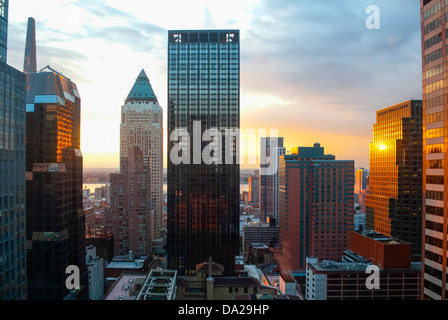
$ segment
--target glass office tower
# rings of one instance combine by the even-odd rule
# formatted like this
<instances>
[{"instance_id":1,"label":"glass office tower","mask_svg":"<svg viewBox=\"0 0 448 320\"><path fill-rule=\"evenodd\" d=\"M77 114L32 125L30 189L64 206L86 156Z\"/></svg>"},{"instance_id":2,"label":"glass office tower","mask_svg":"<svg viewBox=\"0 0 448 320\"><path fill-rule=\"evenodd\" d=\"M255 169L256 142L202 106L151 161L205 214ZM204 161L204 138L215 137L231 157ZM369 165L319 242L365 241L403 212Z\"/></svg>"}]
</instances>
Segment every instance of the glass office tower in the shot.
<instances>
[{"instance_id":1,"label":"glass office tower","mask_svg":"<svg viewBox=\"0 0 448 320\"><path fill-rule=\"evenodd\" d=\"M26 216L27 260L27 289L28 299L37 300L88 299L88 274L85 250L85 217L83 207L82 185L83 181L83 158L80 148L81 100L76 84L64 75L48 66L36 73L35 28L34 19L30 18L28 22L28 28L24 61L24 71L26 75ZM66 272L68 266L75 266L79 268L79 289L69 290L66 285L66 279L70 276Z\"/></svg>"},{"instance_id":2,"label":"glass office tower","mask_svg":"<svg viewBox=\"0 0 448 320\"><path fill-rule=\"evenodd\" d=\"M4 63L0 61L0 300L19 299L24 299L26 295L26 255L25 222L25 126L25 93L26 81L25 75Z\"/></svg>"},{"instance_id":3,"label":"glass office tower","mask_svg":"<svg viewBox=\"0 0 448 320\"><path fill-rule=\"evenodd\" d=\"M179 274L195 274L196 265L206 261L211 257L214 262L222 264L226 274L234 274L235 255L239 255L239 182L240 176L239 161L236 151L230 157L232 161L225 161L225 141L224 136L225 130L237 130L240 126L240 50L238 30L181 30L168 32L168 214L168 236L167 240L168 268L178 270ZM201 137L206 129L216 129L224 135L222 141L214 140L223 152L214 154L217 160L210 164L202 159L201 152L211 141L201 141ZM180 140L186 146L188 161L178 164L173 162L171 151L178 146ZM177 140L171 136L175 131L184 129L186 135ZM237 151L239 144L239 140L234 138L232 150Z\"/></svg>"},{"instance_id":4,"label":"glass office tower","mask_svg":"<svg viewBox=\"0 0 448 320\"><path fill-rule=\"evenodd\" d=\"M421 0L421 21L423 73L422 77L423 101L423 191L424 197L422 259L424 267L422 299L448 300L448 288L446 284L447 274L447 234L448 214L447 210L448 204L447 190L448 186L447 145L448 140L447 121L448 99L447 101L448 87L446 81L447 64L446 59L447 55L446 38L447 40L448 0Z\"/></svg>"},{"instance_id":5,"label":"glass office tower","mask_svg":"<svg viewBox=\"0 0 448 320\"><path fill-rule=\"evenodd\" d=\"M25 146L26 124L25 101L26 75L6 64L7 19L8 15L8 1L0 1L0 300L17 300L26 299L26 244L25 229L26 215L25 182Z\"/></svg>"},{"instance_id":6,"label":"glass office tower","mask_svg":"<svg viewBox=\"0 0 448 320\"><path fill-rule=\"evenodd\" d=\"M422 140L422 100L410 100L377 111L376 123L373 130L373 141L370 145L370 171L369 180L370 194L366 194L366 229L375 231L408 242L412 244L412 260L421 261L422 183L422 161L423 155Z\"/></svg>"},{"instance_id":7,"label":"glass office tower","mask_svg":"<svg viewBox=\"0 0 448 320\"><path fill-rule=\"evenodd\" d=\"M7 0L0 0L0 61L6 63L7 61L7 43L8 23L8 15L9 1Z\"/></svg>"},{"instance_id":8,"label":"glass office tower","mask_svg":"<svg viewBox=\"0 0 448 320\"><path fill-rule=\"evenodd\" d=\"M26 151L27 253L28 283L28 299L33 300L62 300L72 293L66 287L66 268L71 265L79 266L81 290L76 294L80 300L88 297L87 282L87 269L85 261L85 217L83 207L82 186L83 158L80 149L80 97L75 83L53 69L49 68L40 72L27 74L26 117L27 138L26 143Z\"/></svg>"}]
</instances>

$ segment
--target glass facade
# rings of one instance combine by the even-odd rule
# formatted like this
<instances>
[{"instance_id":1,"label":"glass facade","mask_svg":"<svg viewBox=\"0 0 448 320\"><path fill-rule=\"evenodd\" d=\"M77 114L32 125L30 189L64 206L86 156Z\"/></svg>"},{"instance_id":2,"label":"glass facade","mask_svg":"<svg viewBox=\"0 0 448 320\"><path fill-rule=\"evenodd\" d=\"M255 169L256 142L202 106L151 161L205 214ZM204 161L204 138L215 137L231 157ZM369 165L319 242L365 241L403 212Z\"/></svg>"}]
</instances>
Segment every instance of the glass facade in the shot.
<instances>
[{"instance_id":1,"label":"glass facade","mask_svg":"<svg viewBox=\"0 0 448 320\"><path fill-rule=\"evenodd\" d=\"M26 125L25 102L25 90L26 82L25 75L4 63L0 61L0 300L17 300L26 298L26 248L25 227L26 217L25 194L25 143Z\"/></svg>"},{"instance_id":2,"label":"glass facade","mask_svg":"<svg viewBox=\"0 0 448 320\"><path fill-rule=\"evenodd\" d=\"M8 16L8 0L0 0L0 300L22 300L27 298L26 247L25 226L26 220L25 175L25 155L26 123L25 103L26 75L6 64Z\"/></svg>"},{"instance_id":3,"label":"glass facade","mask_svg":"<svg viewBox=\"0 0 448 320\"><path fill-rule=\"evenodd\" d=\"M184 129L193 142L195 122L200 122L197 134L200 138L206 129L216 129L224 135L226 129L233 130L240 129L240 47L238 30L183 30L168 32L168 209L168 236L167 240L168 260L168 268L178 270L179 274L191 274L195 272L196 265L206 261L211 257L214 261L223 265L226 273L234 273L235 255L239 255L239 160L234 153L231 163L225 162L223 151L220 165L217 161L211 164L206 164L199 153L211 142L200 141L197 146L190 144L191 162L175 164L171 161L171 150L179 143L170 137L175 129ZM235 138L233 148L234 152L240 143ZM225 150L223 138L221 150Z\"/></svg>"},{"instance_id":4,"label":"glass facade","mask_svg":"<svg viewBox=\"0 0 448 320\"><path fill-rule=\"evenodd\" d=\"M421 0L421 15L423 74L422 84L423 94L423 191L424 198L423 213L423 231L422 262L424 269L422 299L448 300L448 288L446 284L447 272L447 247L446 243L448 218L447 213L447 207L448 199L446 191L448 187L448 168L445 163L447 156L448 118L447 114L448 106L447 96L448 92L447 81L447 52L446 41L447 35L446 24L448 20L448 0ZM440 34L442 40L438 41Z\"/></svg>"},{"instance_id":5,"label":"glass facade","mask_svg":"<svg viewBox=\"0 0 448 320\"><path fill-rule=\"evenodd\" d=\"M422 208L422 177L423 173L422 166L423 159L422 134L422 101L408 101L377 111L377 120L373 130L373 141L370 146L370 172L369 181L370 193L366 197L366 229L371 230L412 243L413 261L421 261L421 230Z\"/></svg>"},{"instance_id":6,"label":"glass facade","mask_svg":"<svg viewBox=\"0 0 448 320\"><path fill-rule=\"evenodd\" d=\"M7 45L8 23L9 0L0 0L0 61L6 63L7 61Z\"/></svg>"},{"instance_id":7,"label":"glass facade","mask_svg":"<svg viewBox=\"0 0 448 320\"><path fill-rule=\"evenodd\" d=\"M27 246L28 294L29 300L62 300L70 294L65 284L67 276L65 270L69 265L79 266L81 288L77 294L79 299L88 298L87 278L88 274L85 259L85 219L82 200L82 168L83 160L80 148L80 98L76 85L63 75L49 68L49 70L27 74L26 113L26 180L27 224L26 228Z\"/></svg>"}]
</instances>

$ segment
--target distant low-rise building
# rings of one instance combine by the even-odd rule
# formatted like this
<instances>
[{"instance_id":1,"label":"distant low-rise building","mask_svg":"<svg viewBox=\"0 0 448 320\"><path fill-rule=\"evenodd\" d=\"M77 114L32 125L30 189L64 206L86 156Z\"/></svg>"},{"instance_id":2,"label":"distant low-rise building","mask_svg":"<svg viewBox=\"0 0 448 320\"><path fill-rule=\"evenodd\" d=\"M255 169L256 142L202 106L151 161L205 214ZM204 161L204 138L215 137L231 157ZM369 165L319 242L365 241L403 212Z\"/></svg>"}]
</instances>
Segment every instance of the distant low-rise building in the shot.
<instances>
[{"instance_id":1,"label":"distant low-rise building","mask_svg":"<svg viewBox=\"0 0 448 320\"><path fill-rule=\"evenodd\" d=\"M105 263L112 261L114 254L114 235L110 232L101 227L89 229L86 235L86 245L88 246L93 245L96 249L96 254L100 257L104 259Z\"/></svg>"},{"instance_id":2,"label":"distant low-rise building","mask_svg":"<svg viewBox=\"0 0 448 320\"><path fill-rule=\"evenodd\" d=\"M271 226L268 224L263 224L256 223L243 226L243 233L242 237L243 241L243 253L247 253L248 246L252 243L266 243L270 241L276 241L278 244L279 228L276 226Z\"/></svg>"},{"instance_id":3,"label":"distant low-rise building","mask_svg":"<svg viewBox=\"0 0 448 320\"><path fill-rule=\"evenodd\" d=\"M279 250L278 247L271 247L266 243L250 243L247 248L246 259L248 263L257 265L262 266L260 265L278 264L277 258L279 254Z\"/></svg>"},{"instance_id":4,"label":"distant low-rise building","mask_svg":"<svg viewBox=\"0 0 448 320\"><path fill-rule=\"evenodd\" d=\"M147 274L148 270L148 257L135 258L132 256L132 252L130 252L129 257L125 256L116 256L105 268L105 276L109 278L117 278L124 272L132 273L136 274L140 273L141 274Z\"/></svg>"},{"instance_id":5,"label":"distant low-rise building","mask_svg":"<svg viewBox=\"0 0 448 320\"><path fill-rule=\"evenodd\" d=\"M148 275L149 274L145 273L123 272L115 281L113 285L109 289L105 295L103 300L136 300L138 295L139 294Z\"/></svg>"},{"instance_id":6,"label":"distant low-rise building","mask_svg":"<svg viewBox=\"0 0 448 320\"><path fill-rule=\"evenodd\" d=\"M256 295L265 293L271 295L277 295L277 287L263 285L257 278L248 275L232 276L224 276L224 269L222 265L215 263L205 262L196 266L196 276L189 276L179 277L177 284L177 300L232 300L241 295Z\"/></svg>"},{"instance_id":7,"label":"distant low-rise building","mask_svg":"<svg viewBox=\"0 0 448 320\"><path fill-rule=\"evenodd\" d=\"M151 249L153 254L160 254L165 252L166 240L166 236L155 239L153 239L152 242Z\"/></svg>"},{"instance_id":8,"label":"distant low-rise building","mask_svg":"<svg viewBox=\"0 0 448 320\"><path fill-rule=\"evenodd\" d=\"M102 300L104 296L104 260L96 255L96 249L93 245L86 248L86 262L88 270L88 280L89 296L89 300Z\"/></svg>"},{"instance_id":9,"label":"distant low-rise building","mask_svg":"<svg viewBox=\"0 0 448 320\"><path fill-rule=\"evenodd\" d=\"M337 262L326 260L319 262L317 258L311 257L307 258L306 281L306 300L419 300L421 287L421 262L411 262L411 244L392 237L369 231L361 233L351 232L348 249L342 262Z\"/></svg>"},{"instance_id":10,"label":"distant low-rise building","mask_svg":"<svg viewBox=\"0 0 448 320\"><path fill-rule=\"evenodd\" d=\"M354 215L354 230L360 232L365 230L366 222L366 217L365 213L358 213Z\"/></svg>"}]
</instances>

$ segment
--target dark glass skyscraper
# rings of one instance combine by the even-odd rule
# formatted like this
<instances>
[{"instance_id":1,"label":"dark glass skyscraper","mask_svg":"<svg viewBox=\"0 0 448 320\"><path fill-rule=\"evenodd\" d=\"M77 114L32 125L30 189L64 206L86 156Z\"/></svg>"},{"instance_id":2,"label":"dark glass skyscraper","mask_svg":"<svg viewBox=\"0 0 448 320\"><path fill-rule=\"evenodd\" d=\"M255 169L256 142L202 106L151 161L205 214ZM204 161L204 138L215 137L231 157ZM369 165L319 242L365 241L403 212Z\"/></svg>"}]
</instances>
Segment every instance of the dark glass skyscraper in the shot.
<instances>
[{"instance_id":1,"label":"dark glass skyscraper","mask_svg":"<svg viewBox=\"0 0 448 320\"><path fill-rule=\"evenodd\" d=\"M0 61L6 63L7 59L7 44L8 24L9 0L0 0Z\"/></svg>"},{"instance_id":2,"label":"dark glass skyscraper","mask_svg":"<svg viewBox=\"0 0 448 320\"><path fill-rule=\"evenodd\" d=\"M25 136L26 132L25 95L26 79L24 74L6 64L6 50L8 1L0 1L0 300L17 300L26 298L26 249L25 226L26 219L25 196Z\"/></svg>"},{"instance_id":3,"label":"dark glass skyscraper","mask_svg":"<svg viewBox=\"0 0 448 320\"><path fill-rule=\"evenodd\" d=\"M83 160L80 148L80 108L81 102L76 84L60 73L47 66L39 72L27 72L26 117L26 207L27 224L26 229L27 245L28 299L62 300L70 294L76 295L78 299L88 299L87 277L88 275L85 260L85 219L82 200L82 176ZM80 289L73 292L66 287L66 268L73 265L79 267L80 281ZM30 59L36 59L31 54Z\"/></svg>"},{"instance_id":4,"label":"dark glass skyscraper","mask_svg":"<svg viewBox=\"0 0 448 320\"><path fill-rule=\"evenodd\" d=\"M235 268L235 255L239 255L239 160L236 152L239 147L239 139L232 139L233 155L226 151L225 130L238 130L240 126L240 47L238 30L181 30L168 32L168 218L168 236L167 240L168 268L179 270L179 274L190 274L195 272L197 264L207 261L211 258L224 266L226 275L233 273ZM209 129L217 129L222 135L221 142L218 138L212 139L221 150L214 154L215 161L209 165L200 154L209 144L211 139L202 139L204 132ZM186 161L179 163L173 161L179 154L174 151L180 145L185 146ZM174 136L176 131L183 130L184 135L178 139ZM226 161L226 154L230 156L230 161Z\"/></svg>"}]
</instances>

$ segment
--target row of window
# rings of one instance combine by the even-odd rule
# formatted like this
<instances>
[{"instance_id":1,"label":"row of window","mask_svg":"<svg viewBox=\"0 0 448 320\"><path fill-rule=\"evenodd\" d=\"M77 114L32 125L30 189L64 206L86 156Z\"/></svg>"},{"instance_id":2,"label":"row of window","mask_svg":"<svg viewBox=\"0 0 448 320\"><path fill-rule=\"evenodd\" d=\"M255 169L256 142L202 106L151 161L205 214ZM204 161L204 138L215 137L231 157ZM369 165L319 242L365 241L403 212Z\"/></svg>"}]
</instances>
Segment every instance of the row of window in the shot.
<instances>
[{"instance_id":1,"label":"row of window","mask_svg":"<svg viewBox=\"0 0 448 320\"><path fill-rule=\"evenodd\" d=\"M426 115L426 124L438 122L445 120L443 118L444 113L442 112L439 112L435 113Z\"/></svg>"},{"instance_id":2,"label":"row of window","mask_svg":"<svg viewBox=\"0 0 448 320\"><path fill-rule=\"evenodd\" d=\"M424 42L424 48L427 49L428 49L433 46L441 42L442 40L442 34L440 33L432 37L425 41Z\"/></svg>"},{"instance_id":3,"label":"row of window","mask_svg":"<svg viewBox=\"0 0 448 320\"><path fill-rule=\"evenodd\" d=\"M188 63L170 64L170 69L179 69L184 70L188 68L193 69L211 69L209 70L218 69L225 69L231 67L229 68L234 69L239 66L238 62L229 63L229 65L226 60L226 62L216 63Z\"/></svg>"},{"instance_id":4,"label":"row of window","mask_svg":"<svg viewBox=\"0 0 448 320\"><path fill-rule=\"evenodd\" d=\"M444 144L436 144L432 145L427 145L426 151L427 149L427 154L439 153L443 153L445 148L444 149Z\"/></svg>"},{"instance_id":5,"label":"row of window","mask_svg":"<svg viewBox=\"0 0 448 320\"><path fill-rule=\"evenodd\" d=\"M444 88L444 80L440 80L429 84L425 86L423 92L424 94L428 94L430 93Z\"/></svg>"},{"instance_id":6,"label":"row of window","mask_svg":"<svg viewBox=\"0 0 448 320\"><path fill-rule=\"evenodd\" d=\"M216 63L221 62L237 60L239 59L238 53L226 53L228 52L214 53L210 52L210 54L206 53L199 54L194 51L190 51L188 54L186 53L179 54L174 52L175 53L170 53L169 58L169 62L172 63L182 62L185 63L198 63L199 61L204 62L208 62L208 61Z\"/></svg>"},{"instance_id":7,"label":"row of window","mask_svg":"<svg viewBox=\"0 0 448 320\"><path fill-rule=\"evenodd\" d=\"M446 135L446 127L441 127L443 128L438 128L426 130L425 135L426 139L428 139L440 137L445 137Z\"/></svg>"},{"instance_id":8,"label":"row of window","mask_svg":"<svg viewBox=\"0 0 448 320\"><path fill-rule=\"evenodd\" d=\"M230 77L235 79L239 77L239 73L237 69L232 69L234 68L228 69L188 69L188 73L186 68L171 68L167 71L170 76L170 80L177 79L173 75L179 78L182 76L187 77L187 74L200 74L200 77L209 77L214 79L218 78L218 70L220 70L219 78L226 78Z\"/></svg>"},{"instance_id":9,"label":"row of window","mask_svg":"<svg viewBox=\"0 0 448 320\"><path fill-rule=\"evenodd\" d=\"M424 35L425 35L431 32L436 29L442 25L442 17L440 17L430 23L424 26Z\"/></svg>"},{"instance_id":10,"label":"row of window","mask_svg":"<svg viewBox=\"0 0 448 320\"><path fill-rule=\"evenodd\" d=\"M216 43L214 44L221 43L238 43L239 39L239 32L183 32L179 33L169 33L169 42L172 43Z\"/></svg>"},{"instance_id":11,"label":"row of window","mask_svg":"<svg viewBox=\"0 0 448 320\"><path fill-rule=\"evenodd\" d=\"M196 84L180 84L178 85L174 84L170 84L169 88L171 93L171 91L176 94L176 89L182 90L186 90L190 89L190 93L193 90L199 90L201 94L207 94L208 90L227 89L237 89L239 88L238 83L232 84L219 84L219 85L215 83L216 84L209 84L211 85L203 84L198 85Z\"/></svg>"},{"instance_id":12,"label":"row of window","mask_svg":"<svg viewBox=\"0 0 448 320\"><path fill-rule=\"evenodd\" d=\"M428 99L425 102L426 109L429 109L443 105L444 101L444 99L443 95Z\"/></svg>"},{"instance_id":13,"label":"row of window","mask_svg":"<svg viewBox=\"0 0 448 320\"><path fill-rule=\"evenodd\" d=\"M443 52L442 48L439 49L434 51L426 55L424 61L425 59L425 64L428 64L432 62L437 60L438 59L442 58L443 54Z\"/></svg>"},{"instance_id":14,"label":"row of window","mask_svg":"<svg viewBox=\"0 0 448 320\"><path fill-rule=\"evenodd\" d=\"M427 168L430 169L443 169L444 167L444 160L428 160L427 163Z\"/></svg>"},{"instance_id":15,"label":"row of window","mask_svg":"<svg viewBox=\"0 0 448 320\"><path fill-rule=\"evenodd\" d=\"M442 63L438 65L425 71L425 78L426 80L432 77L442 73L444 71L443 68L443 63Z\"/></svg>"},{"instance_id":16,"label":"row of window","mask_svg":"<svg viewBox=\"0 0 448 320\"><path fill-rule=\"evenodd\" d=\"M238 46L232 45L234 46L223 45L219 46L215 45L211 45L210 47L204 46L192 46L194 45L188 47L184 46L176 47L171 46L169 49L169 56L171 57L176 55L185 56L188 54L195 55L209 55L207 54L215 55L219 54L223 55L230 54L235 55L239 53Z\"/></svg>"},{"instance_id":17,"label":"row of window","mask_svg":"<svg viewBox=\"0 0 448 320\"><path fill-rule=\"evenodd\" d=\"M190 70L190 74L188 74L184 71L179 73L178 72L174 72L169 70L169 75L168 79L170 80L174 80L185 81L188 79L195 80L199 79L204 80L217 81L217 79L220 79L220 81L231 79L239 79L239 74L236 72L232 70L231 74L229 76L228 72L223 72L223 73L219 75L215 72L209 74L201 72L202 73L198 74L197 70Z\"/></svg>"},{"instance_id":18,"label":"row of window","mask_svg":"<svg viewBox=\"0 0 448 320\"><path fill-rule=\"evenodd\" d=\"M436 3L436 4L425 11L424 10L423 19L426 20L441 10L442 6L441 7L441 2Z\"/></svg>"},{"instance_id":19,"label":"row of window","mask_svg":"<svg viewBox=\"0 0 448 320\"><path fill-rule=\"evenodd\" d=\"M440 239L434 237L428 236L430 235L425 235L425 244L427 244L438 247L439 248L443 248L443 241ZM427 269L431 267L425 265L425 273L429 274L433 276L437 275L436 278L441 279L441 273L439 270L440 274L435 271L433 271L437 269L430 268L433 269L433 270Z\"/></svg>"},{"instance_id":20,"label":"row of window","mask_svg":"<svg viewBox=\"0 0 448 320\"><path fill-rule=\"evenodd\" d=\"M443 208L427 205L426 206L426 214L428 214L438 216L443 216L444 214L444 210Z\"/></svg>"},{"instance_id":21,"label":"row of window","mask_svg":"<svg viewBox=\"0 0 448 320\"><path fill-rule=\"evenodd\" d=\"M428 190L426 192L426 199L436 200L439 201L443 201L444 199L444 192ZM431 221L427 221L427 228L431 229L436 231L443 232L443 225L441 230L436 230L429 227L428 228L428 223L432 223Z\"/></svg>"}]
</instances>

